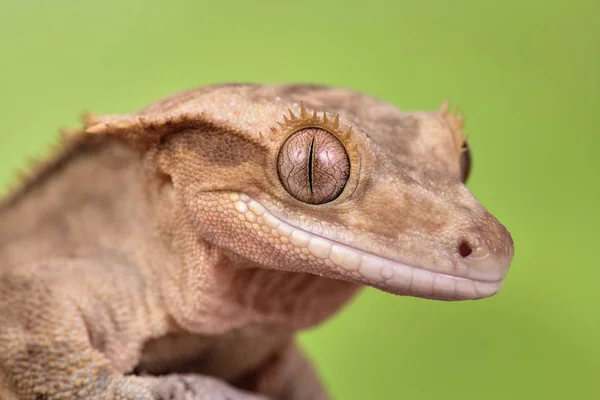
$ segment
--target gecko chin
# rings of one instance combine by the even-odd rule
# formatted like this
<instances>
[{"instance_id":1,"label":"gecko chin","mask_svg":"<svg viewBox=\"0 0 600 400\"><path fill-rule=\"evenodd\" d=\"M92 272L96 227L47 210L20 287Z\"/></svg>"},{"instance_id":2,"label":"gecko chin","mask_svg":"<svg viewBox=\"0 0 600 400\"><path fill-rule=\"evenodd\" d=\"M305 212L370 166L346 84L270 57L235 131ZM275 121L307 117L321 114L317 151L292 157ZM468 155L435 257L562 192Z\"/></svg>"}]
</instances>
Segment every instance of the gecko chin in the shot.
<instances>
[{"instance_id":1,"label":"gecko chin","mask_svg":"<svg viewBox=\"0 0 600 400\"><path fill-rule=\"evenodd\" d=\"M326 277L360 283L394 294L441 300L472 300L492 296L501 289L504 279L504 274L493 273L487 274L480 274L475 278L448 274L421 266L411 265L370 253L349 245L307 231L277 217L263 205L243 194L231 194L229 198L237 215L234 221L240 221L237 225L247 233L256 235L256 239L269 243L273 248L273 258L282 256L291 261L291 272L300 269L293 266L302 266L301 270Z\"/></svg>"}]
</instances>

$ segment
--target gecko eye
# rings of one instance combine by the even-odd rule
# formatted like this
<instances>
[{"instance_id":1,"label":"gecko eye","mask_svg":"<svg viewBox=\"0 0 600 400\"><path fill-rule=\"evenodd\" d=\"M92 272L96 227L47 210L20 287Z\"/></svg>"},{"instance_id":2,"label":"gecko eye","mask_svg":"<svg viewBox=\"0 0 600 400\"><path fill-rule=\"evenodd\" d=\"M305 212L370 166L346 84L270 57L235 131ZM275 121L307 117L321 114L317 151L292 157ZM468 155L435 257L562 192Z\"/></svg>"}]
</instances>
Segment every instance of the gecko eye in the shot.
<instances>
[{"instance_id":1,"label":"gecko eye","mask_svg":"<svg viewBox=\"0 0 600 400\"><path fill-rule=\"evenodd\" d=\"M461 179L464 184L467 180L470 174L471 166L472 163L470 150L468 145L465 140L463 147L465 150L461 155L460 161L461 175Z\"/></svg>"},{"instance_id":2,"label":"gecko eye","mask_svg":"<svg viewBox=\"0 0 600 400\"><path fill-rule=\"evenodd\" d=\"M329 202L338 197L343 190L348 180L350 173L350 164L348 155L343 145L338 138L326 130L318 128L305 128L294 133L285 141L278 155L278 173L280 180L287 191L296 199L309 204L321 204Z\"/></svg>"}]
</instances>

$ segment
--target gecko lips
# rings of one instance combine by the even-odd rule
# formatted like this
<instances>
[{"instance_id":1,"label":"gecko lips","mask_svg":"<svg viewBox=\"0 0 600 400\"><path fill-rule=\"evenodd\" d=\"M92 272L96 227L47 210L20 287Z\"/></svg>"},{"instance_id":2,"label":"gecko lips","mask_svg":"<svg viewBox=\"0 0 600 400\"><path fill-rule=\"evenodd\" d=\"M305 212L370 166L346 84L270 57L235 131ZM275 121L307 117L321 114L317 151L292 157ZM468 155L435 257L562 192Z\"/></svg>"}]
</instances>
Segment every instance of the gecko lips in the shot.
<instances>
[{"instance_id":1,"label":"gecko lips","mask_svg":"<svg viewBox=\"0 0 600 400\"><path fill-rule=\"evenodd\" d=\"M512 257L511 251L504 257L475 257L469 259L470 254L464 257L463 264L476 264L475 268L469 265L461 270L467 271L464 276L455 275L406 264L387 258L379 256L298 228L278 218L259 203L245 195L231 194L230 199L241 221L248 222L251 227L256 226L252 231L262 239L272 243L277 250L301 258L303 262L312 265L314 271L329 270L324 275L363 283L395 294L443 300L467 300L488 297L498 292L501 288Z\"/></svg>"}]
</instances>

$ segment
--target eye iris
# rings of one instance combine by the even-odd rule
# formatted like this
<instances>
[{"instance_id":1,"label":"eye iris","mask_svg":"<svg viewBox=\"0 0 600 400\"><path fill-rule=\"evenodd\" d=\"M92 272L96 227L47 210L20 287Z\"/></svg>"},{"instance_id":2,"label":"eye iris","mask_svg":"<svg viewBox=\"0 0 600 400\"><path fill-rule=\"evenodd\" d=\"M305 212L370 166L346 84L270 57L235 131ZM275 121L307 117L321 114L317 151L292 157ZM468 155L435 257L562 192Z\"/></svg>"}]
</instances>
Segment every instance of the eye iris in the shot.
<instances>
[{"instance_id":1,"label":"eye iris","mask_svg":"<svg viewBox=\"0 0 600 400\"><path fill-rule=\"evenodd\" d=\"M280 180L287 191L298 200L311 204L322 204L332 201L340 195L346 185L350 172L350 164L348 155L344 147L337 137L323 129L315 128L307 128L296 132L289 137L283 145L278 156L278 172Z\"/></svg>"}]
</instances>

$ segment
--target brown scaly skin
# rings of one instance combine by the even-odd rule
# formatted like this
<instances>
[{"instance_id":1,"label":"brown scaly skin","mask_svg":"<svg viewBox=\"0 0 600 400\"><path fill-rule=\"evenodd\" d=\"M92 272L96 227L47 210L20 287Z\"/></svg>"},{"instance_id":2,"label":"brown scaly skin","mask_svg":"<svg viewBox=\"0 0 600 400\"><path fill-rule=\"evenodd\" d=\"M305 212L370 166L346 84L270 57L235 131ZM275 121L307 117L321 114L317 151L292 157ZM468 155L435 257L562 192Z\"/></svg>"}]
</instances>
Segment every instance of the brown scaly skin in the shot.
<instances>
[{"instance_id":1,"label":"brown scaly skin","mask_svg":"<svg viewBox=\"0 0 600 400\"><path fill-rule=\"evenodd\" d=\"M250 399L259 394L276 399L318 399L327 397L314 371L293 342L296 331L317 325L340 309L365 284L393 293L446 300L472 299L490 296L499 290L514 252L510 233L465 189L467 151L461 134L462 120L443 107L439 112L404 113L375 99L346 89L306 86L220 85L189 91L163 100L134 115L87 117L85 131L70 138L60 154L0 205L0 399Z\"/></svg>"}]
</instances>

